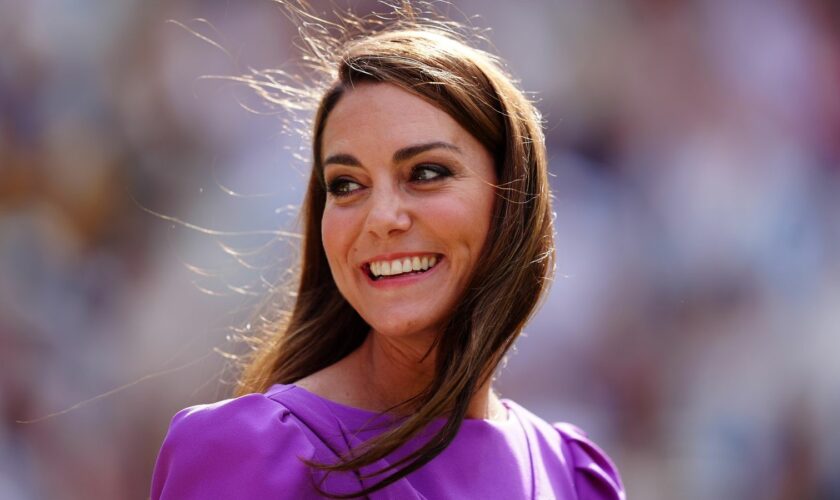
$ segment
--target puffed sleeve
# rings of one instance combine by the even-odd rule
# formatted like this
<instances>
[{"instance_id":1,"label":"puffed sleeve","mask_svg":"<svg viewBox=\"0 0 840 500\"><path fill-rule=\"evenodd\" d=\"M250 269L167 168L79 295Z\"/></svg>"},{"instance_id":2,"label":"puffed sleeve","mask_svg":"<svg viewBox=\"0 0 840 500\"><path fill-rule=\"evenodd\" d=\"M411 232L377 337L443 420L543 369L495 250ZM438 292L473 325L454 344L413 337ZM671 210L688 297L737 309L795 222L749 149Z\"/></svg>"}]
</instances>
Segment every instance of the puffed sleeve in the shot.
<instances>
[{"instance_id":1,"label":"puffed sleeve","mask_svg":"<svg viewBox=\"0 0 840 500\"><path fill-rule=\"evenodd\" d=\"M298 457L306 459L313 457L313 446L294 418L284 406L258 393L213 404L194 406L181 411L174 416L156 461L152 482L151 499L178 500L200 499L279 498L315 498L310 469Z\"/></svg>"},{"instance_id":2,"label":"puffed sleeve","mask_svg":"<svg viewBox=\"0 0 840 500\"><path fill-rule=\"evenodd\" d=\"M605 453L587 437L583 431L573 425L565 423L558 423L553 426L558 430L567 446L574 466L574 479L575 487L579 500L626 500L625 491L616 467Z\"/></svg>"}]
</instances>

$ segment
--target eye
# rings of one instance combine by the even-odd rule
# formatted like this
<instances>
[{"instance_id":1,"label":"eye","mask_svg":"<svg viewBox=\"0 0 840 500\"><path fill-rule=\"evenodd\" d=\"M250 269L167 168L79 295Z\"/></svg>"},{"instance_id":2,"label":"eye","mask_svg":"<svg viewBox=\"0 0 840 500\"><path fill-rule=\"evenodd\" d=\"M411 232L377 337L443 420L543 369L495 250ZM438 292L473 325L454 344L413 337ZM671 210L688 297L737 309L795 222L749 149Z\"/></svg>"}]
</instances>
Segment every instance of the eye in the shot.
<instances>
[{"instance_id":1,"label":"eye","mask_svg":"<svg viewBox=\"0 0 840 500\"><path fill-rule=\"evenodd\" d=\"M328 183L327 191L332 195L338 197L347 196L357 191L363 187L360 184L350 179L342 177L333 180Z\"/></svg>"},{"instance_id":2,"label":"eye","mask_svg":"<svg viewBox=\"0 0 840 500\"><path fill-rule=\"evenodd\" d=\"M435 164L421 164L414 167L411 172L411 180L414 181L423 183L433 181L442 178L452 176L451 171L445 167Z\"/></svg>"}]
</instances>

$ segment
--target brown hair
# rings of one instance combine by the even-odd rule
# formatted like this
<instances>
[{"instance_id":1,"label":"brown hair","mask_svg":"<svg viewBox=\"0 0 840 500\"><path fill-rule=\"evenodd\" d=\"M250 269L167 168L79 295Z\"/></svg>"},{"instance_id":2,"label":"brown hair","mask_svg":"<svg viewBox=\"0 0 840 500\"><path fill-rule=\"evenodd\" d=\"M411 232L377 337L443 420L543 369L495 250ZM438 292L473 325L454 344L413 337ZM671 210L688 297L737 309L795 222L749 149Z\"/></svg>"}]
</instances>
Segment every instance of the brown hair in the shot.
<instances>
[{"instance_id":1,"label":"brown hair","mask_svg":"<svg viewBox=\"0 0 840 500\"><path fill-rule=\"evenodd\" d=\"M371 440L336 464L310 464L326 471L356 471L390 454L424 429L434 418L446 417L445 424L419 449L374 475L382 477L374 484L351 495L330 495L340 498L369 494L392 483L421 467L443 451L456 436L475 391L487 382L542 298L553 272L554 253L551 207L544 142L539 113L491 54L469 46L450 29L403 14L410 8L403 4L402 19L374 32L365 29L342 43L339 51L321 52L322 62L332 66L333 81L320 100L312 128L313 166L301 214L303 223L303 251L297 292L291 312L269 328L253 352L241 376L236 394L263 392L273 384L294 382L340 360L361 345L370 328L340 293L333 281L321 239L321 219L327 198L322 178L321 139L327 117L345 93L357 82L385 82L399 86L442 109L479 140L493 156L498 180L497 195L490 232L471 281L436 342L435 377L423 392L405 403L413 410L399 425ZM313 36L305 35L305 42L312 48Z\"/></svg>"}]
</instances>

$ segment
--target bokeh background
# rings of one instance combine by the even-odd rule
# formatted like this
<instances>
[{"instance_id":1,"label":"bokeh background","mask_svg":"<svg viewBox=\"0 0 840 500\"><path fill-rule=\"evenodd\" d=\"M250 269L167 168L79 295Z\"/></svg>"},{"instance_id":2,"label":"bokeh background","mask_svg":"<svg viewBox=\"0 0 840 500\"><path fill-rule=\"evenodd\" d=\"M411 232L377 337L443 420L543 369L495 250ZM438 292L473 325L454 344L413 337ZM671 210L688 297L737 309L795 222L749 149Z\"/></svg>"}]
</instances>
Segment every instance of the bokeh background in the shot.
<instances>
[{"instance_id":1,"label":"bokeh background","mask_svg":"<svg viewBox=\"0 0 840 500\"><path fill-rule=\"evenodd\" d=\"M840 194L840 8L834 0L560 0L497 2L471 0L440 6L455 19L491 29L488 35L545 115L556 212L558 272L551 294L498 377L497 389L550 420L566 420L582 426L619 464L631 499L840 499ZM250 68L282 68L296 60L296 29L271 1L27 0L0 4L0 499L145 498L157 449L172 415L181 407L228 397L233 377L224 355L273 280L280 279L292 260L297 239L273 234L293 228L307 167L296 156L306 140L283 132L283 113L260 108L243 88L203 76L237 74ZM355 1L359 14L377 6L375 2Z\"/></svg>"}]
</instances>

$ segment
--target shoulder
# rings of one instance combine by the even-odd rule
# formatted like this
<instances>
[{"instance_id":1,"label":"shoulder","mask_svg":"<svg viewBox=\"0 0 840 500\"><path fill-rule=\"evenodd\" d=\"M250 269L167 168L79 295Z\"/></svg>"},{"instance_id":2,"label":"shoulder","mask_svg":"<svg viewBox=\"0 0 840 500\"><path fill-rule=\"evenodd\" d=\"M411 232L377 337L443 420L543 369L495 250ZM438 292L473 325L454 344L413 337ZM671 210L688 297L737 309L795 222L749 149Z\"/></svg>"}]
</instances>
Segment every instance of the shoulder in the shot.
<instances>
[{"instance_id":1,"label":"shoulder","mask_svg":"<svg viewBox=\"0 0 840 500\"><path fill-rule=\"evenodd\" d=\"M312 478L308 468L302 460L313 458L314 447L292 414L283 404L262 394L251 394L211 404L193 406L178 412L173 418L159 453L153 474L152 499L165 498L207 498L262 497L271 492L297 492L310 487Z\"/></svg>"},{"instance_id":2,"label":"shoulder","mask_svg":"<svg viewBox=\"0 0 840 500\"><path fill-rule=\"evenodd\" d=\"M556 464L569 472L578 500L622 500L626 498L624 488L617 468L605 452L590 439L580 428L568 423L558 423L550 424L518 405L514 408L525 426L530 427L528 431L536 441L542 455L549 455L556 459ZM544 461L548 458L544 456Z\"/></svg>"},{"instance_id":3,"label":"shoulder","mask_svg":"<svg viewBox=\"0 0 840 500\"><path fill-rule=\"evenodd\" d=\"M571 460L575 470L575 486L580 499L609 499L622 500L626 498L623 486L617 469L611 459L580 429L572 424L564 423L554 423L553 427L564 442L570 453Z\"/></svg>"}]
</instances>

